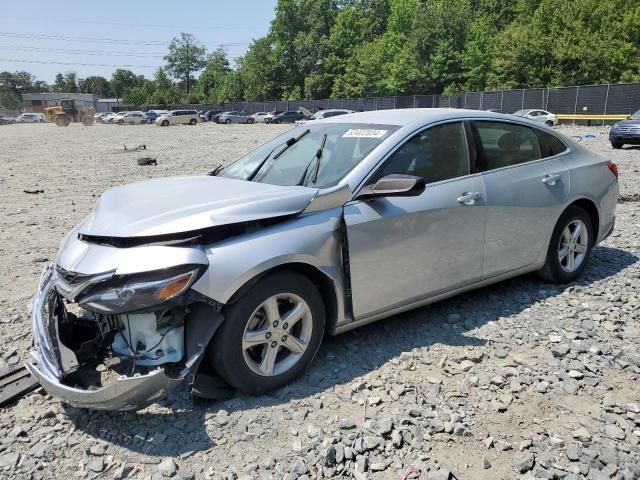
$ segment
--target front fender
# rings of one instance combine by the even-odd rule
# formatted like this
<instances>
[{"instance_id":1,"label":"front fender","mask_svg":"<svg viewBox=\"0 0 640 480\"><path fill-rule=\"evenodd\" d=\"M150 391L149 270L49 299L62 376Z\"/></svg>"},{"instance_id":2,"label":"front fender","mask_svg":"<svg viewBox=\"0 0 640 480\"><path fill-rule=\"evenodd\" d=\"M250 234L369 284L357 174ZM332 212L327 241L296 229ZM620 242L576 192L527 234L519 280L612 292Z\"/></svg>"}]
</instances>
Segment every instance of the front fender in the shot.
<instances>
[{"instance_id":1,"label":"front fender","mask_svg":"<svg viewBox=\"0 0 640 480\"><path fill-rule=\"evenodd\" d=\"M253 279L267 271L279 266L294 263L309 265L329 277L336 289L336 297L339 303L338 314L338 321L343 318L344 287L341 248L342 242L341 233L342 207L300 216L256 231L228 239L205 247L205 251L210 265L207 271L194 285L192 289L225 305L238 290Z\"/></svg>"}]
</instances>

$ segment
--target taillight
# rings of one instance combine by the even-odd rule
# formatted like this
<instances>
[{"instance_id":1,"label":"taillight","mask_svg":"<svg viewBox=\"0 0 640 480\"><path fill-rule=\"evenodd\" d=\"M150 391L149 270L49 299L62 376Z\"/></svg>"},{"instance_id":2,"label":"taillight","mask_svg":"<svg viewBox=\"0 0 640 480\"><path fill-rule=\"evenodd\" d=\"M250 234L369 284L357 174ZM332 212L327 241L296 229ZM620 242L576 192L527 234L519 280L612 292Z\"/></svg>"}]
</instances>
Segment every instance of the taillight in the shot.
<instances>
[{"instance_id":1,"label":"taillight","mask_svg":"<svg viewBox=\"0 0 640 480\"><path fill-rule=\"evenodd\" d=\"M609 160L608 167L611 172L616 178L617 179L619 175L618 168L616 164L614 162L610 161Z\"/></svg>"}]
</instances>

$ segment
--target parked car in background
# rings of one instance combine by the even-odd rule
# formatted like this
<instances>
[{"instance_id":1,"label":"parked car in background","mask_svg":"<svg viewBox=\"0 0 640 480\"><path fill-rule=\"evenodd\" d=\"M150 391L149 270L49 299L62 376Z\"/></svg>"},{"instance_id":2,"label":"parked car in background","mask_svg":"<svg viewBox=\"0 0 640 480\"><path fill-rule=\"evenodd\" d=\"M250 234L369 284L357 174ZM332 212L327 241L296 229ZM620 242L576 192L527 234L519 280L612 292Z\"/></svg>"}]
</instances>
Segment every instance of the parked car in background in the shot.
<instances>
[{"instance_id":1,"label":"parked car in background","mask_svg":"<svg viewBox=\"0 0 640 480\"><path fill-rule=\"evenodd\" d=\"M0 114L0 125L13 124L17 123L16 122L16 118L14 117L3 114Z\"/></svg>"},{"instance_id":2,"label":"parked car in background","mask_svg":"<svg viewBox=\"0 0 640 480\"><path fill-rule=\"evenodd\" d=\"M174 110L166 114L160 116L156 119L155 124L159 126L167 126L172 125L185 124L196 125L199 121L199 113L195 110Z\"/></svg>"},{"instance_id":3,"label":"parked car in background","mask_svg":"<svg viewBox=\"0 0 640 480\"><path fill-rule=\"evenodd\" d=\"M270 115L269 113L265 112L257 112L253 114L252 113L251 117L254 121L254 123L265 123L266 121L266 117Z\"/></svg>"},{"instance_id":4,"label":"parked car in background","mask_svg":"<svg viewBox=\"0 0 640 480\"><path fill-rule=\"evenodd\" d=\"M536 272L547 282L561 283L575 282L588 265L592 248L613 232L619 187L616 165L565 136L527 119L478 111L434 108L378 111L339 116L289 130L210 176L159 178L113 188L101 194L94 212L63 239L54 262L44 270L32 304L33 347L27 368L45 390L73 406L114 410L134 410L148 405L197 375L201 363L237 390L260 395L294 381L311 364L325 335L345 332L380 319L529 272Z\"/></svg>"},{"instance_id":5,"label":"parked car in background","mask_svg":"<svg viewBox=\"0 0 640 480\"><path fill-rule=\"evenodd\" d=\"M295 125L298 126L306 124L306 123L333 117L357 112L347 109L328 109L326 110L321 110L312 115L309 119L304 119L295 121Z\"/></svg>"},{"instance_id":6,"label":"parked car in background","mask_svg":"<svg viewBox=\"0 0 640 480\"><path fill-rule=\"evenodd\" d=\"M265 117L265 123L271 123L274 117L282 113L283 113L283 111L276 110L269 112Z\"/></svg>"},{"instance_id":7,"label":"parked car in background","mask_svg":"<svg viewBox=\"0 0 640 480\"><path fill-rule=\"evenodd\" d=\"M110 112L99 112L94 115L94 120L99 123L104 123L104 118L113 114Z\"/></svg>"},{"instance_id":8,"label":"parked car in background","mask_svg":"<svg viewBox=\"0 0 640 480\"><path fill-rule=\"evenodd\" d=\"M157 118L162 115L168 114L170 112L167 110L150 110L145 113L145 117L146 117L148 123L154 123Z\"/></svg>"},{"instance_id":9,"label":"parked car in background","mask_svg":"<svg viewBox=\"0 0 640 480\"><path fill-rule=\"evenodd\" d=\"M30 113L26 112L19 115L16 119L16 123L45 123L46 119L43 114L39 113Z\"/></svg>"},{"instance_id":10,"label":"parked car in background","mask_svg":"<svg viewBox=\"0 0 640 480\"><path fill-rule=\"evenodd\" d=\"M271 119L270 123L276 124L289 123L294 123L299 120L303 120L309 118L304 113L297 111L286 111L288 112L283 112L275 116Z\"/></svg>"},{"instance_id":11,"label":"parked car in background","mask_svg":"<svg viewBox=\"0 0 640 480\"><path fill-rule=\"evenodd\" d=\"M622 148L625 144L632 145L640 145L640 110L639 110L632 114L625 120L615 123L611 128L609 134L609 139L613 148L617 149Z\"/></svg>"},{"instance_id":12,"label":"parked car in background","mask_svg":"<svg viewBox=\"0 0 640 480\"><path fill-rule=\"evenodd\" d=\"M140 111L135 111L131 112L128 112L122 115L119 115L114 122L120 125L127 124L133 125L138 124L146 124L147 120L144 112Z\"/></svg>"},{"instance_id":13,"label":"parked car in background","mask_svg":"<svg viewBox=\"0 0 640 480\"><path fill-rule=\"evenodd\" d=\"M103 123L109 124L113 123L113 122L117 115L117 113L113 112L111 112L101 117L102 124Z\"/></svg>"},{"instance_id":14,"label":"parked car in background","mask_svg":"<svg viewBox=\"0 0 640 480\"><path fill-rule=\"evenodd\" d=\"M224 113L226 113L223 110L222 112L216 113L210 116L211 117L211 121L215 123L219 123L219 117Z\"/></svg>"},{"instance_id":15,"label":"parked car in background","mask_svg":"<svg viewBox=\"0 0 640 480\"><path fill-rule=\"evenodd\" d=\"M218 123L224 124L239 123L245 124L246 123L255 123L255 120L244 112L237 111L223 112L218 118Z\"/></svg>"},{"instance_id":16,"label":"parked car in background","mask_svg":"<svg viewBox=\"0 0 640 480\"><path fill-rule=\"evenodd\" d=\"M513 114L517 116L526 118L534 121L542 123L550 127L552 127L558 124L558 119L556 115L544 110L534 109L527 109L523 110L519 110Z\"/></svg>"},{"instance_id":17,"label":"parked car in background","mask_svg":"<svg viewBox=\"0 0 640 480\"><path fill-rule=\"evenodd\" d=\"M219 114L224 113L220 110L210 110L204 112L204 116L206 119L206 121L215 122L217 118L216 116L219 116Z\"/></svg>"}]
</instances>

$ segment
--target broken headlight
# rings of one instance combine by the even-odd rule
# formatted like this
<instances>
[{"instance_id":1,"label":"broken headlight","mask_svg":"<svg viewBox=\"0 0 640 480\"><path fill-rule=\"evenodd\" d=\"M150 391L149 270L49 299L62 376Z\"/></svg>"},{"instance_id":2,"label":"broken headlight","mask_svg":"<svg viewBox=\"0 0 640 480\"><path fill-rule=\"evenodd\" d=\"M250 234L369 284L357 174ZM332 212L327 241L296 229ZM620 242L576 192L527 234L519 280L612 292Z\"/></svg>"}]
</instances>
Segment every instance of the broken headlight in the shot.
<instances>
[{"instance_id":1,"label":"broken headlight","mask_svg":"<svg viewBox=\"0 0 640 480\"><path fill-rule=\"evenodd\" d=\"M204 270L201 265L195 267L191 266L187 271L184 267L179 271L171 270L164 272L150 272L127 277L123 277L98 285L88 292L86 296L78 302L81 307L93 312L110 315L115 314L128 313L159 305L184 293L200 276Z\"/></svg>"}]
</instances>

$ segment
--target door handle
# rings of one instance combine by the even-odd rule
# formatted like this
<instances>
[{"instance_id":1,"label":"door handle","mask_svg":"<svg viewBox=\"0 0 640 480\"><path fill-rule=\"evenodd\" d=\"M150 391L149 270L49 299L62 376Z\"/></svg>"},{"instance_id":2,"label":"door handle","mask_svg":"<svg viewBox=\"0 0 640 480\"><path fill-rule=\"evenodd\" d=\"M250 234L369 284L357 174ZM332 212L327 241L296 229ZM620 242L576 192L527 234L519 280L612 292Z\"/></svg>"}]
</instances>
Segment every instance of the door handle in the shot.
<instances>
[{"instance_id":1,"label":"door handle","mask_svg":"<svg viewBox=\"0 0 640 480\"><path fill-rule=\"evenodd\" d=\"M479 192L465 192L461 196L457 198L457 202L467 205L472 205L476 202L475 201L481 198L481 193Z\"/></svg>"},{"instance_id":2,"label":"door handle","mask_svg":"<svg viewBox=\"0 0 640 480\"><path fill-rule=\"evenodd\" d=\"M560 180L560 175L552 174L550 175L546 175L542 180L542 182L548 185L553 186Z\"/></svg>"}]
</instances>

